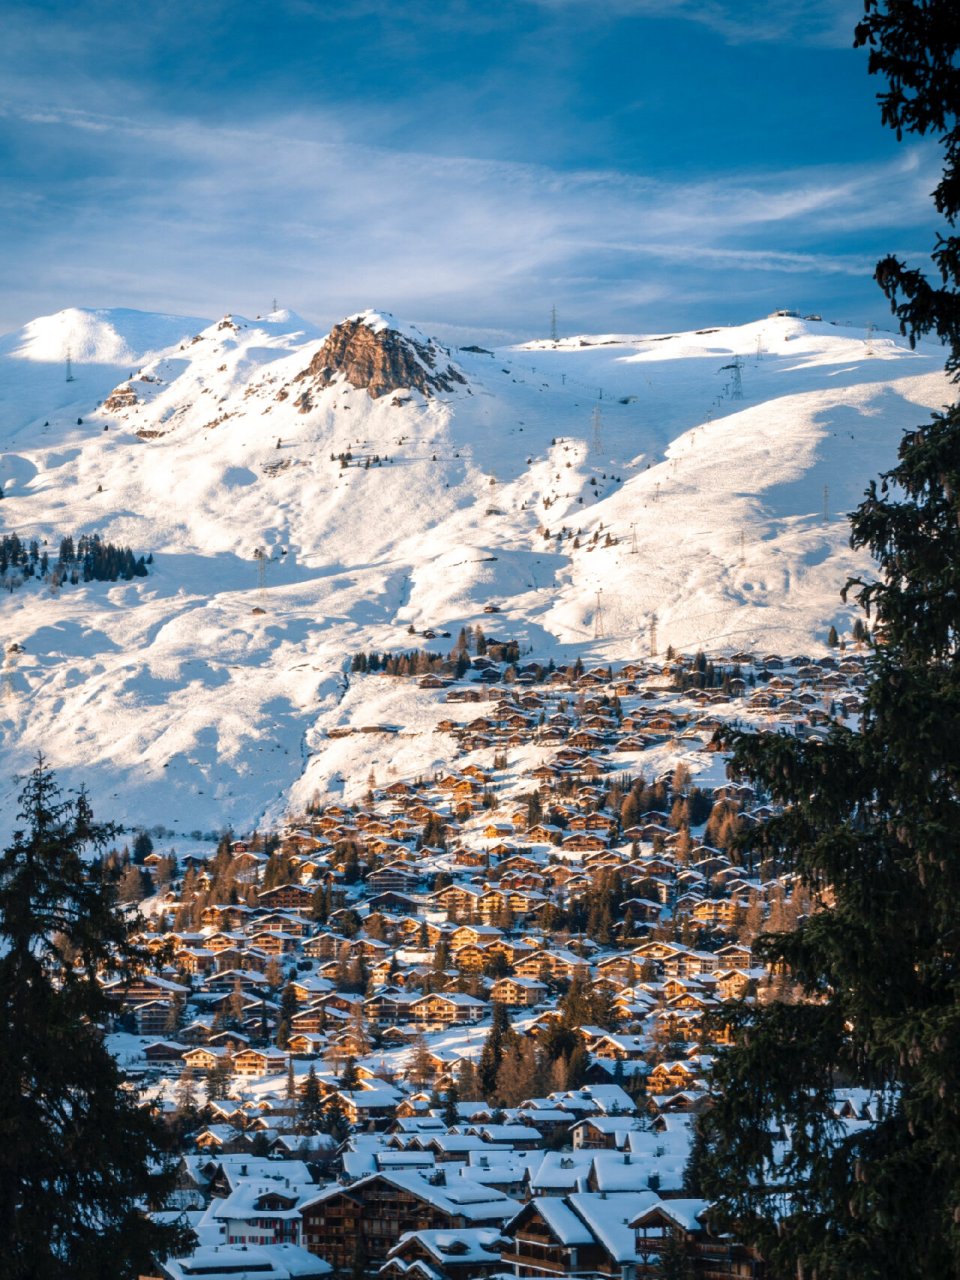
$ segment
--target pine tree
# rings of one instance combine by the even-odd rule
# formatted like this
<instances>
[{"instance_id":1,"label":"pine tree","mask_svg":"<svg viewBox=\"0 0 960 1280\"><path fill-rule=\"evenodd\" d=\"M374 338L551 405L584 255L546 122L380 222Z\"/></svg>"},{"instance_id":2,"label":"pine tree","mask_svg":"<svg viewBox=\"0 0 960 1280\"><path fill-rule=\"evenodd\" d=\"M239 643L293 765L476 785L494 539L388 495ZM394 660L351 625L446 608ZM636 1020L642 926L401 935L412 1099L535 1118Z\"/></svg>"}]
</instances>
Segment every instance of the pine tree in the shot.
<instances>
[{"instance_id":1,"label":"pine tree","mask_svg":"<svg viewBox=\"0 0 960 1280\"><path fill-rule=\"evenodd\" d=\"M125 1087L115 1060L104 1046L101 1028L109 1019L110 1003L97 979L100 972L131 973L150 964L149 956L131 943L111 886L87 875L84 851L102 852L116 831L108 825L95 824L84 792L64 802L46 762L39 758L20 795L20 828L0 857L0 1078L4 1083L0 1152L0 1272L6 1280L60 1280L67 1275L123 1278L155 1270L150 1256L171 1252L179 1236L143 1217L141 1204L160 1202L172 1183L172 1173L162 1168L166 1133Z\"/></svg>"},{"instance_id":2,"label":"pine tree","mask_svg":"<svg viewBox=\"0 0 960 1280\"><path fill-rule=\"evenodd\" d=\"M477 1065L469 1059L464 1059L458 1070L456 1080L456 1088L459 1100L468 1101L479 1101L483 1097Z\"/></svg>"},{"instance_id":3,"label":"pine tree","mask_svg":"<svg viewBox=\"0 0 960 1280\"><path fill-rule=\"evenodd\" d=\"M198 1106L198 1098L194 1070L187 1064L183 1069L177 1082L175 1099L176 1107L176 1117L181 1129L185 1131L189 1130L196 1121Z\"/></svg>"},{"instance_id":4,"label":"pine tree","mask_svg":"<svg viewBox=\"0 0 960 1280\"><path fill-rule=\"evenodd\" d=\"M324 1108L320 1127L321 1131L329 1134L338 1142L342 1142L350 1132L350 1125L341 1099L338 1094L333 1094Z\"/></svg>"},{"instance_id":5,"label":"pine tree","mask_svg":"<svg viewBox=\"0 0 960 1280\"><path fill-rule=\"evenodd\" d=\"M507 1008L504 1004L494 1001L491 1027L483 1046L478 1067L480 1087L484 1098L489 1099L495 1096L497 1086L498 1074L504 1053L512 1047L518 1035L512 1026Z\"/></svg>"},{"instance_id":6,"label":"pine tree","mask_svg":"<svg viewBox=\"0 0 960 1280\"><path fill-rule=\"evenodd\" d=\"M459 1123L459 1091L456 1083L451 1083L446 1092L444 1099L442 1113L443 1123L450 1129Z\"/></svg>"},{"instance_id":7,"label":"pine tree","mask_svg":"<svg viewBox=\"0 0 960 1280\"><path fill-rule=\"evenodd\" d=\"M434 1076L434 1064L431 1058L429 1046L423 1033L418 1033L413 1042L408 1074L412 1082L421 1087Z\"/></svg>"},{"instance_id":8,"label":"pine tree","mask_svg":"<svg viewBox=\"0 0 960 1280\"><path fill-rule=\"evenodd\" d=\"M264 976L271 991L275 991L279 988L283 981L283 971L277 956L271 956L267 962L264 972Z\"/></svg>"},{"instance_id":9,"label":"pine tree","mask_svg":"<svg viewBox=\"0 0 960 1280\"><path fill-rule=\"evenodd\" d=\"M678 1235L671 1231L666 1234L660 1254L656 1274L658 1280L695 1280L695 1270L692 1260L688 1255Z\"/></svg>"},{"instance_id":10,"label":"pine tree","mask_svg":"<svg viewBox=\"0 0 960 1280\"><path fill-rule=\"evenodd\" d=\"M320 1086L315 1067L311 1064L298 1107L297 1114L297 1132L313 1134L319 1132L324 1124L324 1108Z\"/></svg>"},{"instance_id":11,"label":"pine tree","mask_svg":"<svg viewBox=\"0 0 960 1280\"><path fill-rule=\"evenodd\" d=\"M960 713L960 410L955 404L902 438L897 466L870 485L852 520L852 545L870 550L879 564L878 580L850 584L872 624L861 732L836 725L820 747L778 735L735 737L734 768L761 782L786 811L759 832L760 849L800 875L816 906L790 933L762 936L755 949L801 991L801 999L742 1009L733 1015L738 1043L716 1060L714 1105L702 1117L706 1149L700 1166L704 1192L718 1199L721 1218L762 1249L773 1275L911 1280L960 1274L960 945L955 921L960 893L960 760L956 730ZM856 43L870 45L870 71L884 74L890 88L880 97L884 121L902 132L940 135L947 159L934 201L952 229L960 212L960 92L956 67L960 14L953 0L867 0ZM941 278L936 286L892 257L878 264L877 277L910 339L933 331L949 345L948 371L960 373L960 235L942 236L932 257ZM869 1089L875 1098L877 1122L850 1130L837 1125L833 1110L838 1079Z\"/></svg>"},{"instance_id":12,"label":"pine tree","mask_svg":"<svg viewBox=\"0 0 960 1280\"><path fill-rule=\"evenodd\" d=\"M209 1101L218 1101L227 1097L232 1079L232 1064L229 1057L224 1056L219 1058L207 1078L207 1096Z\"/></svg>"},{"instance_id":13,"label":"pine tree","mask_svg":"<svg viewBox=\"0 0 960 1280\"><path fill-rule=\"evenodd\" d=\"M339 1079L340 1086L343 1090L350 1091L356 1090L359 1086L360 1082L360 1078L357 1070L356 1059L352 1056L348 1056L344 1061L343 1067Z\"/></svg>"}]
</instances>

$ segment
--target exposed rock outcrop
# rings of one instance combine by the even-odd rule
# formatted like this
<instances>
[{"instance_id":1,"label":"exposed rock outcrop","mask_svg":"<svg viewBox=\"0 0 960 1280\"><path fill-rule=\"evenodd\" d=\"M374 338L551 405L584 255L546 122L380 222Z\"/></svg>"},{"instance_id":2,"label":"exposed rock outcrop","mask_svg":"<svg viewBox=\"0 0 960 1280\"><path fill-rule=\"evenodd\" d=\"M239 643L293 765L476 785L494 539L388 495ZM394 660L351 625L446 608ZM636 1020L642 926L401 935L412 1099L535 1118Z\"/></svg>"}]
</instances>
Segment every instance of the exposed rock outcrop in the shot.
<instances>
[{"instance_id":1,"label":"exposed rock outcrop","mask_svg":"<svg viewBox=\"0 0 960 1280\"><path fill-rule=\"evenodd\" d=\"M120 410L136 406L139 402L136 392L129 383L116 387L103 403L103 409L108 412L116 412Z\"/></svg>"},{"instance_id":2,"label":"exposed rock outcrop","mask_svg":"<svg viewBox=\"0 0 960 1280\"><path fill-rule=\"evenodd\" d=\"M451 392L457 384L466 384L466 379L448 359L449 353L437 344L427 339L420 340L391 326L377 317L374 323L369 313L343 321L334 327L307 367L295 378L295 382L306 381L322 388L331 385L340 374L356 389L366 389L373 400L402 389L415 389L428 396L437 392Z\"/></svg>"}]
</instances>

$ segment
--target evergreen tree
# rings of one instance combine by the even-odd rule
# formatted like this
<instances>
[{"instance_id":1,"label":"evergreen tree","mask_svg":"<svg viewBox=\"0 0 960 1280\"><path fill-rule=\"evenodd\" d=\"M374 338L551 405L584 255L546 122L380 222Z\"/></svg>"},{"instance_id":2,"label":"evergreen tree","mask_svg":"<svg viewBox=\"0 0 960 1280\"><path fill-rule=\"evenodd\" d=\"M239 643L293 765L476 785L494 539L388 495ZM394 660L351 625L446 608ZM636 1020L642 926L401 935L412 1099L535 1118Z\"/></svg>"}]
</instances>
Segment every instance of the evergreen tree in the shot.
<instances>
[{"instance_id":1,"label":"evergreen tree","mask_svg":"<svg viewBox=\"0 0 960 1280\"><path fill-rule=\"evenodd\" d=\"M136 865L129 863L124 869L120 876L117 887L118 900L125 905L133 904L141 901L150 890L152 886L148 876Z\"/></svg>"},{"instance_id":2,"label":"evergreen tree","mask_svg":"<svg viewBox=\"0 0 960 1280\"><path fill-rule=\"evenodd\" d=\"M20 795L20 827L0 857L0 1078L4 1083L0 1152L0 1272L6 1280L61 1280L66 1276L125 1278L156 1270L150 1257L171 1253L182 1236L143 1217L142 1204L158 1204L172 1185L172 1173L164 1166L166 1135L158 1120L136 1104L101 1036L112 1007L98 980L101 971L127 975L150 965L149 955L131 943L111 886L87 875L86 850L101 852L116 831L94 821L84 792L64 802L51 772L40 757Z\"/></svg>"},{"instance_id":3,"label":"evergreen tree","mask_svg":"<svg viewBox=\"0 0 960 1280\"><path fill-rule=\"evenodd\" d=\"M238 975L234 981L233 988L227 1003L226 1018L228 1024L231 1028L239 1030L243 1025L245 1015L246 997L243 991L241 979Z\"/></svg>"},{"instance_id":4,"label":"evergreen tree","mask_svg":"<svg viewBox=\"0 0 960 1280\"><path fill-rule=\"evenodd\" d=\"M339 1080L340 1087L347 1091L354 1091L360 1086L360 1078L357 1069L356 1060L353 1056L349 1056L345 1059Z\"/></svg>"},{"instance_id":5,"label":"evergreen tree","mask_svg":"<svg viewBox=\"0 0 960 1280\"><path fill-rule=\"evenodd\" d=\"M320 1086L315 1067L311 1064L297 1110L297 1132L313 1134L319 1132L324 1124L324 1108Z\"/></svg>"},{"instance_id":6,"label":"evergreen tree","mask_svg":"<svg viewBox=\"0 0 960 1280\"><path fill-rule=\"evenodd\" d=\"M149 854L153 852L153 843L149 835L145 830L141 829L136 835L133 842L132 849L133 860L137 865L141 865Z\"/></svg>"},{"instance_id":7,"label":"evergreen tree","mask_svg":"<svg viewBox=\"0 0 960 1280\"><path fill-rule=\"evenodd\" d=\"M479 1101L483 1097L480 1082L478 1068L470 1059L464 1059L458 1070L456 1080L456 1088L459 1100L468 1101Z\"/></svg>"},{"instance_id":8,"label":"evergreen tree","mask_svg":"<svg viewBox=\"0 0 960 1280\"><path fill-rule=\"evenodd\" d=\"M489 1099L494 1097L497 1088L498 1074L505 1051L511 1049L518 1036L511 1023L508 1008L502 1003L494 1001L491 1027L483 1046L478 1067L480 1087L484 1098Z\"/></svg>"},{"instance_id":9,"label":"evergreen tree","mask_svg":"<svg viewBox=\"0 0 960 1280\"><path fill-rule=\"evenodd\" d=\"M657 1268L654 1274L658 1280L695 1280L695 1271L692 1259L687 1253L680 1238L671 1231L666 1234L658 1260Z\"/></svg>"},{"instance_id":10,"label":"evergreen tree","mask_svg":"<svg viewBox=\"0 0 960 1280\"><path fill-rule=\"evenodd\" d=\"M459 1123L459 1091L456 1083L452 1083L447 1090L444 1099L442 1113L443 1122L450 1129Z\"/></svg>"},{"instance_id":11,"label":"evergreen tree","mask_svg":"<svg viewBox=\"0 0 960 1280\"><path fill-rule=\"evenodd\" d=\"M418 1033L413 1042L408 1073L411 1081L419 1087L423 1087L434 1076L434 1065L430 1055L430 1049L425 1037L422 1033Z\"/></svg>"},{"instance_id":12,"label":"evergreen tree","mask_svg":"<svg viewBox=\"0 0 960 1280\"><path fill-rule=\"evenodd\" d=\"M195 1124L197 1119L198 1105L198 1098L194 1070L187 1064L183 1069L177 1082L175 1099L176 1109L175 1115L181 1133L187 1133Z\"/></svg>"},{"instance_id":13,"label":"evergreen tree","mask_svg":"<svg viewBox=\"0 0 960 1280\"><path fill-rule=\"evenodd\" d=\"M264 976L272 992L275 992L279 988L283 981L283 972L279 960L276 956L271 956L267 962L264 972ZM292 1010L288 1009L287 1012L289 1017Z\"/></svg>"},{"instance_id":14,"label":"evergreen tree","mask_svg":"<svg viewBox=\"0 0 960 1280\"><path fill-rule=\"evenodd\" d=\"M327 1133L338 1142L342 1142L348 1135L350 1131L350 1125L341 1099L338 1094L333 1094L324 1108L321 1124L321 1131Z\"/></svg>"},{"instance_id":15,"label":"evergreen tree","mask_svg":"<svg viewBox=\"0 0 960 1280\"><path fill-rule=\"evenodd\" d=\"M214 1067L209 1074L207 1080L207 1096L209 1101L217 1101L227 1098L232 1078L232 1064L230 1059L225 1056L218 1059Z\"/></svg>"},{"instance_id":16,"label":"evergreen tree","mask_svg":"<svg viewBox=\"0 0 960 1280\"><path fill-rule=\"evenodd\" d=\"M879 564L879 580L850 584L872 624L861 731L835 725L821 747L775 735L735 737L735 770L759 781L786 811L759 831L760 850L800 874L816 905L791 932L763 935L754 946L800 990L801 998L744 1008L733 1015L738 1043L716 1061L714 1105L701 1118L707 1147L700 1169L705 1194L717 1197L723 1217L764 1252L773 1275L911 1280L960 1274L960 940L955 919L960 892L960 757L956 731L960 710L960 408L954 405L902 438L897 466L871 485L852 519L852 543L872 552ZM960 211L960 82L957 71L960 13L953 0L867 0L856 43L870 46L870 69L885 76L890 88L880 97L884 121L902 132L939 135L945 146L945 169L934 200L952 228ZM942 236L933 255L940 281L936 285L892 257L879 264L877 277L910 339L932 331L949 345L948 370L960 373L960 235ZM846 1130L833 1117L839 1080L872 1091L877 1123Z\"/></svg>"},{"instance_id":17,"label":"evergreen tree","mask_svg":"<svg viewBox=\"0 0 960 1280\"><path fill-rule=\"evenodd\" d=\"M567 1062L566 1089L578 1089L585 1083L587 1070L589 1066L589 1055L582 1041L574 1048Z\"/></svg>"}]
</instances>

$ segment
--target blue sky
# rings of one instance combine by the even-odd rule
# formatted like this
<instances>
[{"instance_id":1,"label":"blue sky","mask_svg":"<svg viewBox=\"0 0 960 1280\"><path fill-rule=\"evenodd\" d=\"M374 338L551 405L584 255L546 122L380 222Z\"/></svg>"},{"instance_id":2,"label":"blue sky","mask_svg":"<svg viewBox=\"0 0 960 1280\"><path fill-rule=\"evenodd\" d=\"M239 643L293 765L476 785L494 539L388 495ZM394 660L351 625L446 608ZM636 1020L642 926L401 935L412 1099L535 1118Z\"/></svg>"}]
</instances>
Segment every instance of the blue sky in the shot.
<instances>
[{"instance_id":1,"label":"blue sky","mask_svg":"<svg viewBox=\"0 0 960 1280\"><path fill-rule=\"evenodd\" d=\"M864 52L851 49L860 0L394 0L231 0L157 0L151 5L5 1L0 73L0 330L66 306L125 306L202 315L262 313L274 299L323 325L368 305L387 309L453 339L546 336L554 304L562 332L656 331L748 320L783 305L892 328L886 304L870 277L876 258L889 251L924 262L936 230L929 195L940 171L936 149L882 129Z\"/></svg>"}]
</instances>

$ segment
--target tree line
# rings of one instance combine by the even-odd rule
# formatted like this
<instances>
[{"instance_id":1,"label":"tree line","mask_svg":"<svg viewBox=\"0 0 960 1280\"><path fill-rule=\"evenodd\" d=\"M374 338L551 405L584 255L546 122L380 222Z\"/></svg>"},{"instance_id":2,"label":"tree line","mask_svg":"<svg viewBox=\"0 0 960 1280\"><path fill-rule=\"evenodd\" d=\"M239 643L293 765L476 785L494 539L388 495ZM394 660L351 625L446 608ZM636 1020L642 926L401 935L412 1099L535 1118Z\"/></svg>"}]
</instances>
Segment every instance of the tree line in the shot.
<instances>
[{"instance_id":1,"label":"tree line","mask_svg":"<svg viewBox=\"0 0 960 1280\"><path fill-rule=\"evenodd\" d=\"M57 559L53 562L45 539L42 545L35 539L27 541L15 533L0 535L0 577L10 591L32 578L58 585L95 581L127 581L148 575L148 566L154 562L152 554L136 557L130 547L104 541L98 533L80 535L76 540L69 535L61 539Z\"/></svg>"}]
</instances>

